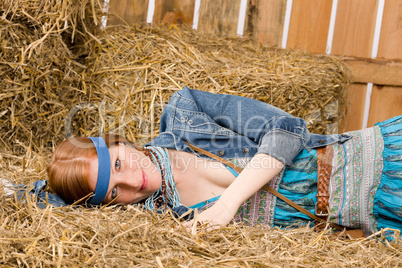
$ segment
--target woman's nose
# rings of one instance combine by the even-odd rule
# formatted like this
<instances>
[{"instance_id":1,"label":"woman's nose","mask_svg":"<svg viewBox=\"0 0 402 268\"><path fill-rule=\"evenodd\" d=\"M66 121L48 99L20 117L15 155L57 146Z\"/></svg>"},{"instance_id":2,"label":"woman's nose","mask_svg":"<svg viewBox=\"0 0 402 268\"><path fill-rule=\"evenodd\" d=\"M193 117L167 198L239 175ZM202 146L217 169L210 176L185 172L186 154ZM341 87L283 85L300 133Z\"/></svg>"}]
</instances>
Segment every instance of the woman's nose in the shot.
<instances>
[{"instance_id":1,"label":"woman's nose","mask_svg":"<svg viewBox=\"0 0 402 268\"><path fill-rule=\"evenodd\" d=\"M120 185L125 188L130 189L139 189L141 186L141 179L133 176L126 176L123 178L121 178Z\"/></svg>"}]
</instances>

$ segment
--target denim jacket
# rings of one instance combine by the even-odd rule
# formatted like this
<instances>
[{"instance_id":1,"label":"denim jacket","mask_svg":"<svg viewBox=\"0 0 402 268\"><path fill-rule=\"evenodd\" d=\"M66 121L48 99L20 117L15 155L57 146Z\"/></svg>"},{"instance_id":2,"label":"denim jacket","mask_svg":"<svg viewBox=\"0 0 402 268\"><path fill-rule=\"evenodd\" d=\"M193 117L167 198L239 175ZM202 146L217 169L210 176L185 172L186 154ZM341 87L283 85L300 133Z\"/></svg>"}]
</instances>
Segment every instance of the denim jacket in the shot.
<instances>
[{"instance_id":1,"label":"denim jacket","mask_svg":"<svg viewBox=\"0 0 402 268\"><path fill-rule=\"evenodd\" d=\"M162 113L160 121L160 135L147 145L159 146L184 151L191 152L190 148L182 141L185 141L224 158L251 157L258 153L265 153L290 166L292 161L301 150L325 146L337 142L344 142L351 137L346 134L321 135L309 133L307 129L305 120L293 116L271 105L255 100L239 96L223 94L216 94L190 89L186 87L174 94Z\"/></svg>"}]
</instances>

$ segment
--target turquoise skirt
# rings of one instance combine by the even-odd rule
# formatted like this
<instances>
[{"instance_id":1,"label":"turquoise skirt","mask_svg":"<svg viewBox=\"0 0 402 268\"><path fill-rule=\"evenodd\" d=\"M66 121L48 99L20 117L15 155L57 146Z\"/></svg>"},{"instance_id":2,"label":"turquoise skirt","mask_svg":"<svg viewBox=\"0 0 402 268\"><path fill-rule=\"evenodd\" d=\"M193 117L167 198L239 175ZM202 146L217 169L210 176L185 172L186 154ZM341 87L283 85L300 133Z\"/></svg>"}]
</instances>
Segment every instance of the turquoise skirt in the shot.
<instances>
[{"instance_id":1,"label":"turquoise skirt","mask_svg":"<svg viewBox=\"0 0 402 268\"><path fill-rule=\"evenodd\" d=\"M374 210L376 230L389 228L402 230L402 116L398 116L380 123L375 124L380 127L384 142L383 161L383 168L381 176L381 180L374 198ZM395 232L389 231L390 236Z\"/></svg>"},{"instance_id":2,"label":"turquoise skirt","mask_svg":"<svg viewBox=\"0 0 402 268\"><path fill-rule=\"evenodd\" d=\"M345 142L331 145L334 151L329 193L330 197L329 204L330 214L329 221L347 227L355 229L362 229L365 235L368 236L382 229L393 229L386 232L387 238L396 237L402 228L402 115L377 124L373 127L364 130L349 132L353 138ZM314 214L317 194L317 151L304 149L294 160L293 165L287 167L267 184L291 200ZM266 191L261 189L247 200L239 209L235 217L235 221L240 221L250 225L276 226L284 228L305 226L314 224L312 219ZM246 158L230 159L237 166L244 168L250 159ZM214 204L217 198L213 200L207 200L197 207L201 212Z\"/></svg>"},{"instance_id":3,"label":"turquoise skirt","mask_svg":"<svg viewBox=\"0 0 402 268\"><path fill-rule=\"evenodd\" d=\"M389 240L399 235L397 230L402 231L402 116L398 116L377 124L373 127L364 130L349 132L354 138L344 143L331 145L334 149L330 187L330 216L329 221L348 227L356 229L362 229L366 236L370 235L381 230L388 230L385 234ZM279 192L308 210L314 214L317 193L316 150L303 150L294 161L293 165L286 168L278 188ZM307 224L312 224L310 218L304 214L297 211L281 200L277 199L275 209L273 225L282 227L303 226Z\"/></svg>"}]
</instances>

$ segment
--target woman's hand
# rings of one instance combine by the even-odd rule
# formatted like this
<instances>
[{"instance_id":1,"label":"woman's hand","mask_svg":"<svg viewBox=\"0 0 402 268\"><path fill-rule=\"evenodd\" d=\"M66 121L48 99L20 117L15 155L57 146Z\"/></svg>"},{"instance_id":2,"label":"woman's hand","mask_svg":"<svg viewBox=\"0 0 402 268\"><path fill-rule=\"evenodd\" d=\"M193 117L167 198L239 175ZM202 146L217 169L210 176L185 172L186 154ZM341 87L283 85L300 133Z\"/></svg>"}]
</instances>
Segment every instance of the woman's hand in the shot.
<instances>
[{"instance_id":1,"label":"woman's hand","mask_svg":"<svg viewBox=\"0 0 402 268\"><path fill-rule=\"evenodd\" d=\"M197 216L191 221L184 224L187 229L192 229L193 233L195 232L195 228L198 223L207 223L210 225L207 229L212 229L221 226L225 226L232 220L240 206L251 196L278 174L284 166L284 164L276 159L266 154L256 154L251 160L245 168L234 181L222 194L218 201L214 205Z\"/></svg>"},{"instance_id":2,"label":"woman's hand","mask_svg":"<svg viewBox=\"0 0 402 268\"><path fill-rule=\"evenodd\" d=\"M193 220L184 223L183 226L188 230L192 230L192 233L194 233L196 227L200 224L207 224L207 230L218 228L226 225L232 220L236 213L237 209L236 207L232 207L226 206L221 200L217 200L215 204L203 212L199 214L196 213Z\"/></svg>"}]
</instances>

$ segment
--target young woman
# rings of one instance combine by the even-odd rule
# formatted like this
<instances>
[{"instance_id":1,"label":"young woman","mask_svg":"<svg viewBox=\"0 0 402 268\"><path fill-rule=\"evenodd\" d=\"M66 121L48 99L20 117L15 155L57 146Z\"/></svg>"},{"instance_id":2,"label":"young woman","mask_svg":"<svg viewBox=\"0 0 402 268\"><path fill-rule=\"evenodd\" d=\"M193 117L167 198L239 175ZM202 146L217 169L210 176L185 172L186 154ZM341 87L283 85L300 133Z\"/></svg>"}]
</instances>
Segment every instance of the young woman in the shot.
<instances>
[{"instance_id":1,"label":"young woman","mask_svg":"<svg viewBox=\"0 0 402 268\"><path fill-rule=\"evenodd\" d=\"M102 137L77 137L66 140L57 147L48 166L49 184L52 190L68 202L74 202L83 198L90 204L113 203L132 204L142 202L147 209L185 207L198 209L201 213L197 219L219 225L225 225L233 219L245 222L251 225L260 224L271 226L298 226L312 222L311 218L266 191L262 186L267 185L315 215L329 216L329 221L346 227L362 229L366 236L385 227L402 230L402 116L393 118L368 129L340 135L318 135L307 132L305 121L267 104L239 96L221 95L185 88L175 93L161 115L159 136L141 149L137 148L130 142L119 136L109 135ZM239 173L227 166L191 149L191 144L228 160L244 170Z\"/></svg>"}]
</instances>

